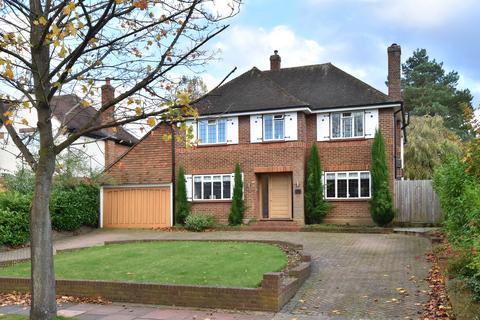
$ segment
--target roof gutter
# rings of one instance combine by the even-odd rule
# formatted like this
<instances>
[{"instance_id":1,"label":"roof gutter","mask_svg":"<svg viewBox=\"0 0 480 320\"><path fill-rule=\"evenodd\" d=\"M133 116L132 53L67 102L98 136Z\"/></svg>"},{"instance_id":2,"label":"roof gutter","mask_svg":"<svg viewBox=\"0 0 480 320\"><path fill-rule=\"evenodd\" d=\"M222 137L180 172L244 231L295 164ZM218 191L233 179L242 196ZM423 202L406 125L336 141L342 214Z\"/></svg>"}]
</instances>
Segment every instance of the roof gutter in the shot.
<instances>
[{"instance_id":1,"label":"roof gutter","mask_svg":"<svg viewBox=\"0 0 480 320\"><path fill-rule=\"evenodd\" d=\"M402 108L402 102L394 102L390 103L383 103L373 104L359 105L343 106L333 107L326 109L312 109L308 106L297 106L287 107L272 109L261 109L249 111L228 113L228 112L199 115L196 119L209 118L213 118L233 116L240 116L260 114L266 114L282 112L289 112L302 111L309 114L335 112L335 111L356 110L374 109L383 108L390 108L398 106ZM187 117L188 120L193 119L193 117Z\"/></svg>"}]
</instances>

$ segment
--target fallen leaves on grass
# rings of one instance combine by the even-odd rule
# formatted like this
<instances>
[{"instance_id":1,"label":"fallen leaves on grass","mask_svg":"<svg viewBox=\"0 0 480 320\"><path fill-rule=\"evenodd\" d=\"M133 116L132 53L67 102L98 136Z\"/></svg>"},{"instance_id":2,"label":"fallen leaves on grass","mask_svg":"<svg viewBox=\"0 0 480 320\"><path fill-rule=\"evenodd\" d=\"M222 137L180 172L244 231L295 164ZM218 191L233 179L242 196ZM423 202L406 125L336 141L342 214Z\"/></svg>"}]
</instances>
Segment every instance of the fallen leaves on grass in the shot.
<instances>
[{"instance_id":1,"label":"fallen leaves on grass","mask_svg":"<svg viewBox=\"0 0 480 320\"><path fill-rule=\"evenodd\" d=\"M428 292L429 298L428 302L424 304L423 319L426 320L434 319L437 320L444 320L453 319L450 303L449 303L445 288L445 283L443 275L441 274L436 256L432 253L428 253L427 256L427 260L433 264L426 279L429 284L430 288Z\"/></svg>"},{"instance_id":2,"label":"fallen leaves on grass","mask_svg":"<svg viewBox=\"0 0 480 320\"><path fill-rule=\"evenodd\" d=\"M13 291L8 293L0 293L0 306L17 305L30 305L31 298L30 294ZM100 297L81 297L63 296L57 295L57 304L68 303L77 303L100 304L110 304L111 302L107 300Z\"/></svg>"}]
</instances>

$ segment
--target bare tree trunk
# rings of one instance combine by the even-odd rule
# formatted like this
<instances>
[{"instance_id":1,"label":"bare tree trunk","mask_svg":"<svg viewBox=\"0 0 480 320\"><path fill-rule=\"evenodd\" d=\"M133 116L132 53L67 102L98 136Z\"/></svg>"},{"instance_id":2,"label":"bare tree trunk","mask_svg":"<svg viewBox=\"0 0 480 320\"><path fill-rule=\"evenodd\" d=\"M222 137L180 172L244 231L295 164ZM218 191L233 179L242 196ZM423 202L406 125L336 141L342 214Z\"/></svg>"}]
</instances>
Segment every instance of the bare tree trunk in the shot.
<instances>
[{"instance_id":1,"label":"bare tree trunk","mask_svg":"<svg viewBox=\"0 0 480 320\"><path fill-rule=\"evenodd\" d=\"M51 86L49 82L50 56L50 45L46 45L42 39L47 27L41 24L31 24L30 40L32 61L33 89L37 106L37 127L40 138L39 158L35 172L35 187L30 214L31 269L31 289L32 297L30 315L31 320L46 320L53 319L56 315L55 282L51 221L49 203L52 187L52 183L55 166L56 153L51 122L52 114L48 97ZM44 16L44 10L41 0L29 0L31 13L34 18ZM46 5L47 11L51 3L47 0Z\"/></svg>"},{"instance_id":2,"label":"bare tree trunk","mask_svg":"<svg viewBox=\"0 0 480 320\"><path fill-rule=\"evenodd\" d=\"M52 182L55 165L55 154L53 148L53 137L50 122L45 123L41 123L40 116L41 112L39 110L39 130L43 141L41 142L40 155L36 172L35 183L35 188L30 215L31 258L31 276L32 282L31 286L32 300L30 315L30 319L35 320L43 320L52 319L56 314L55 284L55 280L53 260L53 253L51 219L49 208L49 203L52 187Z\"/></svg>"}]
</instances>

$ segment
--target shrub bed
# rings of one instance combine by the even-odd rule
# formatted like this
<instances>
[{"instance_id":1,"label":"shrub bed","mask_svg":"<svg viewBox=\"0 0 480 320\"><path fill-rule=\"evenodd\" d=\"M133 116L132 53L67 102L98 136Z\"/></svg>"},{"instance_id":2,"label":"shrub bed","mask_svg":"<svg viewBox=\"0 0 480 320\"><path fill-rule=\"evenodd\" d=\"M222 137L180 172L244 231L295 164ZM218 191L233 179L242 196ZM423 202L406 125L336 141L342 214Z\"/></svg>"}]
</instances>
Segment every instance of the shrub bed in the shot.
<instances>
[{"instance_id":1,"label":"shrub bed","mask_svg":"<svg viewBox=\"0 0 480 320\"><path fill-rule=\"evenodd\" d=\"M215 219L212 215L201 214L197 214L193 215L188 215L185 221L185 228L190 231L200 232L210 228L214 227L215 223Z\"/></svg>"}]
</instances>

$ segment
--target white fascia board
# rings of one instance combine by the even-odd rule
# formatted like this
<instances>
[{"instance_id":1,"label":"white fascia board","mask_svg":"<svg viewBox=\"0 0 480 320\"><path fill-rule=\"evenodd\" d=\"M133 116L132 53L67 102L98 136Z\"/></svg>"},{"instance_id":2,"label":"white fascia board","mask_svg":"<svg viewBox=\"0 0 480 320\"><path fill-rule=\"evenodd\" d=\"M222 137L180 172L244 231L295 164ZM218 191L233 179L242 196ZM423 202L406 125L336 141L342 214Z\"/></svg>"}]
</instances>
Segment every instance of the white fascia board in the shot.
<instances>
[{"instance_id":1,"label":"white fascia board","mask_svg":"<svg viewBox=\"0 0 480 320\"><path fill-rule=\"evenodd\" d=\"M227 113L210 115L201 115L196 118L199 119L207 118L211 119L236 116L254 115L259 114L270 114L292 112L304 112L308 114L324 113L340 111L360 110L401 107L401 103L394 103L390 104L370 105L361 106L343 107L330 108L326 109L313 110L308 107L294 108L282 109L262 110L258 110L246 112ZM187 120L193 119L193 117L184 118Z\"/></svg>"},{"instance_id":2,"label":"white fascia board","mask_svg":"<svg viewBox=\"0 0 480 320\"><path fill-rule=\"evenodd\" d=\"M344 107L338 108L322 109L310 111L313 113L318 113L339 112L343 111L360 110L376 109L385 108L390 108L399 107L402 105L399 103L394 104L371 105L360 106L350 107Z\"/></svg>"},{"instance_id":3,"label":"white fascia board","mask_svg":"<svg viewBox=\"0 0 480 320\"><path fill-rule=\"evenodd\" d=\"M303 107L299 108L293 108L265 110L258 110L246 112L228 113L210 115L198 116L197 119L207 118L211 119L218 118L230 117L239 116L251 115L264 114L270 114L279 113L294 112L303 111L307 113L311 113L312 111L307 107ZM194 117L190 117L184 119L188 120L193 118Z\"/></svg>"}]
</instances>

